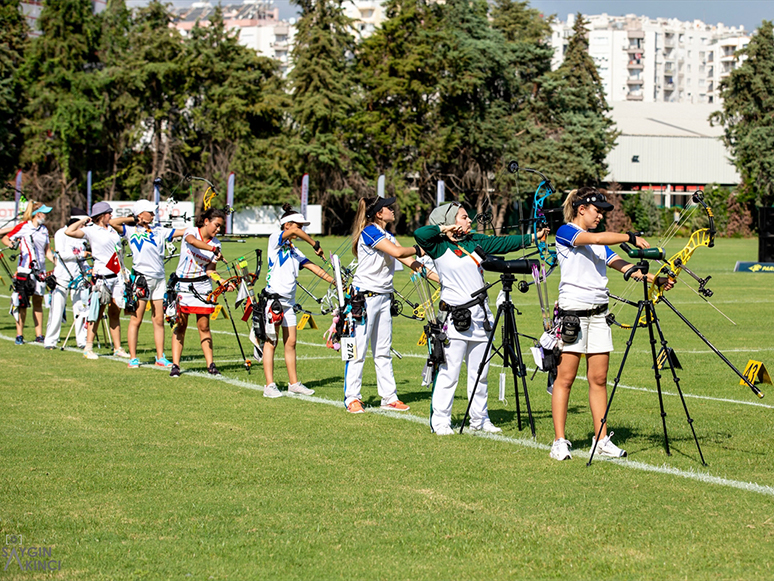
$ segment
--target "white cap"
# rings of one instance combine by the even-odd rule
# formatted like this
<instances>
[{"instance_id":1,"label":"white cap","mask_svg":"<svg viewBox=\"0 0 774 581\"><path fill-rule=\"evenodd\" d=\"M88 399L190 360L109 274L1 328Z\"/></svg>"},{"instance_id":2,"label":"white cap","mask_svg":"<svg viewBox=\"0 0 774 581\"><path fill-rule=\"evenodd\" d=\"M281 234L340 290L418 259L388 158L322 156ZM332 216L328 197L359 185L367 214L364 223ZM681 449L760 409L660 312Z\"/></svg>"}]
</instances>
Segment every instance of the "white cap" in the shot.
<instances>
[{"instance_id":1,"label":"white cap","mask_svg":"<svg viewBox=\"0 0 774 581\"><path fill-rule=\"evenodd\" d=\"M143 212L149 212L155 214L157 210L156 205L152 202L146 199L142 199L135 202L132 208L133 215L137 216Z\"/></svg>"},{"instance_id":2,"label":"white cap","mask_svg":"<svg viewBox=\"0 0 774 581\"><path fill-rule=\"evenodd\" d=\"M306 220L302 214L298 213L294 213L281 219L279 224L283 225L289 222L297 223L303 225L308 225L311 223Z\"/></svg>"}]
</instances>

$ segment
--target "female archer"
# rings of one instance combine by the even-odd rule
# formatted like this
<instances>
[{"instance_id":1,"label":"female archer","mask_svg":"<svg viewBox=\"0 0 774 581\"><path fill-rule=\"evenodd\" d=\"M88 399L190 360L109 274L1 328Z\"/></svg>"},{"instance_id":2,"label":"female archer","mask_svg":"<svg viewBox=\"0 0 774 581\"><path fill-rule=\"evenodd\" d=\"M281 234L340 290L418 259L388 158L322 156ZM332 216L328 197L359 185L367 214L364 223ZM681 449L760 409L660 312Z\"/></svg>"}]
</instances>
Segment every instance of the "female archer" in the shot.
<instances>
[{"instance_id":1,"label":"female archer","mask_svg":"<svg viewBox=\"0 0 774 581\"><path fill-rule=\"evenodd\" d=\"M212 290L212 281L218 282L221 278L216 271L216 262L224 259L221 252L221 242L215 237L225 226L226 213L223 209L210 208L200 215L194 227L188 228L183 234L178 265L174 275L175 285L170 282L178 296L179 303L176 323L173 328L172 347L172 364L170 370L170 377L179 377L181 373L180 363L190 314L195 315L202 350L207 366L208 373L212 375L221 375L213 360L213 344L210 326L210 316L215 310L214 305L203 300Z\"/></svg>"},{"instance_id":2,"label":"female archer","mask_svg":"<svg viewBox=\"0 0 774 581\"><path fill-rule=\"evenodd\" d=\"M332 283L334 279L319 266L309 261L299 249L291 242L295 239L300 239L310 245L318 257L325 257L319 241L315 241L301 228L310 223L289 204L283 204L284 212L280 219L281 230L272 234L269 238L267 251L268 261L267 285L263 292L267 300L266 313L267 329L269 337L265 343L262 360L266 382L263 393L264 397L275 398L283 396L274 380L274 355L278 340L278 330L282 329L284 348L284 356L288 374L289 386L287 392L311 396L315 391L303 385L298 379L296 361L296 343L297 327L296 314L294 309L298 275L301 267L307 269L327 282Z\"/></svg>"}]
</instances>

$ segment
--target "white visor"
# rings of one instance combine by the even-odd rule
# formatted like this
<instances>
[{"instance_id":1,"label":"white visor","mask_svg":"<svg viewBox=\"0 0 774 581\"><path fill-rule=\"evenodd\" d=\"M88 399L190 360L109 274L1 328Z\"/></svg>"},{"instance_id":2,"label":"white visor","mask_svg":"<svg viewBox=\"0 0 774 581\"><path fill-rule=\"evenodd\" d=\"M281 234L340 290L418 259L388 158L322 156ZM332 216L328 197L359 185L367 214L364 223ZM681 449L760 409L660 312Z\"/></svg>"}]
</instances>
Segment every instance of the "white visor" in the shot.
<instances>
[{"instance_id":1,"label":"white visor","mask_svg":"<svg viewBox=\"0 0 774 581\"><path fill-rule=\"evenodd\" d=\"M306 220L302 214L298 213L294 213L281 219L279 224L283 225L289 222L292 222L303 225L308 225L311 223Z\"/></svg>"}]
</instances>

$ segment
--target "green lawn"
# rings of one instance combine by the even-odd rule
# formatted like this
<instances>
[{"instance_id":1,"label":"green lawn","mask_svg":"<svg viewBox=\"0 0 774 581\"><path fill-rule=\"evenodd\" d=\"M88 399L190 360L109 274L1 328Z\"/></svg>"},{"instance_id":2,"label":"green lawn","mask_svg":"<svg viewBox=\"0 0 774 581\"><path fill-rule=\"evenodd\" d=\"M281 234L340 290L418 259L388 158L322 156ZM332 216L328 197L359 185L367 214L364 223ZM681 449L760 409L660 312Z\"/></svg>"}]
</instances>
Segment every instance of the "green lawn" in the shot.
<instances>
[{"instance_id":1,"label":"green lawn","mask_svg":"<svg viewBox=\"0 0 774 581\"><path fill-rule=\"evenodd\" d=\"M394 319L394 346L405 358L394 361L399 396L412 407L408 414L380 413L373 366L367 363L363 396L373 412L352 417L343 409L343 364L321 339L331 317L316 315L320 329L299 331L300 380L317 391L313 397L262 398L262 366L245 373L228 320L214 321L216 360L225 378L209 379L194 331L186 346L183 377L176 380L148 366L133 371L112 357L86 362L77 351L46 351L36 345L14 346L12 318L0 318L0 404L2 408L0 534L22 536L25 547L49 547L61 570L48 573L21 571L5 544L0 578L125 579L536 579L769 579L774 577L774 469L771 385L760 385L767 397L761 401L665 306L658 307L665 335L679 357L681 384L708 467L702 466L670 373L662 378L672 456L666 456L646 330L638 330L609 419L617 443L629 451L629 460L584 462L593 435L584 382L579 377L570 404L567 432L577 451L572 461L559 463L547 457L553 432L543 373L528 382L538 437L517 429L512 380L508 375L508 406L497 401L498 365L490 370L490 416L504 431L502 437L433 436L428 427L430 392L419 384L426 348L417 346L422 324L403 318ZM681 283L669 298L740 369L752 358L774 368L772 275L732 272L735 261L756 259L757 240L722 240L712 249L699 249L689 266L702 276L711 275L712 301L737 323L733 326ZM536 336L542 327L535 289L514 295L520 332ZM629 332L615 329L610 381L615 376ZM142 361L153 361L150 324L141 329ZM224 246L228 259L251 252L253 241ZM460 423L466 405L460 387L453 420ZM288 382L280 356L276 372L282 390ZM409 293L407 273L398 274L395 287ZM549 280L551 302L556 298L558 271ZM321 239L326 250L334 250L342 239ZM636 312L628 306L618 318L630 322ZM618 276L609 284L614 293L626 285ZM301 281L310 288L314 284L307 272ZM674 241L669 250L676 251L684 241Z\"/></svg>"}]
</instances>

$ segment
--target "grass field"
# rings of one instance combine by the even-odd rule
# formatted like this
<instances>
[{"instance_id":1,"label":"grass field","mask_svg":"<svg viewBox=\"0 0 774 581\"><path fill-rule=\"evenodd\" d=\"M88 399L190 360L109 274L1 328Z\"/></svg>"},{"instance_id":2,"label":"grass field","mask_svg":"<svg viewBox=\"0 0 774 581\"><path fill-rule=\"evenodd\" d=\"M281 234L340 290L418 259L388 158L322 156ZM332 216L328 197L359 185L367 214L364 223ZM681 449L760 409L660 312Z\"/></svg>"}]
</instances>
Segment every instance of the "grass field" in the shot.
<instances>
[{"instance_id":1,"label":"grass field","mask_svg":"<svg viewBox=\"0 0 774 581\"><path fill-rule=\"evenodd\" d=\"M265 400L261 365L246 374L228 320L214 321L216 361L225 376L219 380L207 376L195 332L189 336L180 380L148 366L128 371L124 360L85 361L77 351L46 351L36 345L14 346L13 320L5 314L0 321L0 403L2 407L0 532L4 543L0 578L119 579L769 579L774 578L774 445L772 385L759 385L767 397L760 401L667 307L657 307L667 339L682 363L681 384L708 467L703 467L669 372L663 382L672 456L666 456L646 330L638 332L608 419L617 443L629 451L628 460L585 462L592 435L586 383L578 378L571 400L567 431L576 451L573 461L558 463L547 456L553 432L543 373L528 382L538 437L517 430L512 379L508 376L508 406L497 401L499 366L490 370L490 415L504 435L436 437L429 430L430 391L419 385L426 349L416 345L422 325L404 318L394 319L394 346L404 357L394 363L400 398L412 408L406 415L380 412L372 364L365 365L364 394L370 413L352 416L343 409L343 364L321 339L331 317L315 316L321 329L299 331L299 374L316 395ZM670 300L741 370L750 358L774 368L772 276L732 272L736 260L755 260L756 240L723 240L713 249L699 249L689 267L712 278L713 302L737 323L732 325L680 283ZM10 552L16 534L25 547L45 547L61 565L53 572L22 571ZM537 335L542 325L535 290L512 297L522 315L516 319L522 333ZM615 376L629 332L616 328L609 381ZM141 330L142 361L154 359L150 323ZM252 243L224 245L227 259L251 252ZM466 404L460 387L453 420L460 423ZM283 362L277 357L277 376L282 390L288 385ZM333 250L342 239L322 239L325 250ZM402 290L409 277L399 272L395 286ZM613 293L624 288L619 276L610 282ZM549 278L554 301L559 272ZM631 321L635 311L629 307L618 318ZM0 303L7 310L7 288ZM306 272L301 282L314 284Z\"/></svg>"}]
</instances>

